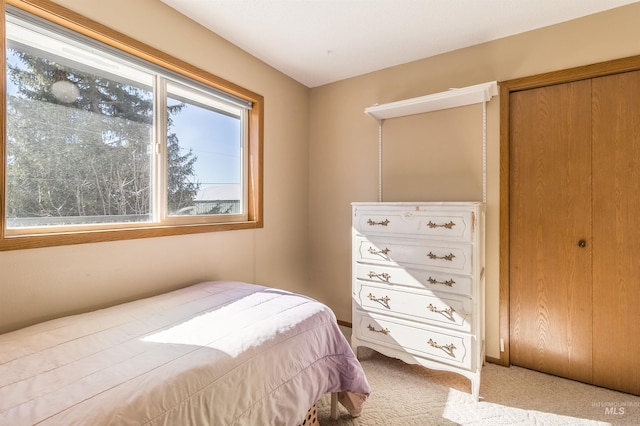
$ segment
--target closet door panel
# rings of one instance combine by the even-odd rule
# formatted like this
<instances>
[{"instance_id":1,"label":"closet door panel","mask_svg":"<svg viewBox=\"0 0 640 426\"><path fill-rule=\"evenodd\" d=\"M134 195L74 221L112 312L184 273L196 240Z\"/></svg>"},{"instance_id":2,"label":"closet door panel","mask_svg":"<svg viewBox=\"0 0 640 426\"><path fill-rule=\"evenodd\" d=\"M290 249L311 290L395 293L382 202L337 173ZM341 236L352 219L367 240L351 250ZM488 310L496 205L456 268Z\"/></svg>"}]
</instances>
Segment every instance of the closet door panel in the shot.
<instances>
[{"instance_id":1,"label":"closet door panel","mask_svg":"<svg viewBox=\"0 0 640 426\"><path fill-rule=\"evenodd\" d=\"M510 98L510 161L510 362L517 365L577 380L590 382L592 370L591 347L592 285L591 262L591 81L581 81L511 93Z\"/></svg>"},{"instance_id":2,"label":"closet door panel","mask_svg":"<svg viewBox=\"0 0 640 426\"><path fill-rule=\"evenodd\" d=\"M593 271L594 289L593 334L594 338L593 357L593 384L640 395L640 357L638 353L640 344L640 76L637 71L594 79L592 108L593 120L593 195L594 222L593 227Z\"/></svg>"}]
</instances>

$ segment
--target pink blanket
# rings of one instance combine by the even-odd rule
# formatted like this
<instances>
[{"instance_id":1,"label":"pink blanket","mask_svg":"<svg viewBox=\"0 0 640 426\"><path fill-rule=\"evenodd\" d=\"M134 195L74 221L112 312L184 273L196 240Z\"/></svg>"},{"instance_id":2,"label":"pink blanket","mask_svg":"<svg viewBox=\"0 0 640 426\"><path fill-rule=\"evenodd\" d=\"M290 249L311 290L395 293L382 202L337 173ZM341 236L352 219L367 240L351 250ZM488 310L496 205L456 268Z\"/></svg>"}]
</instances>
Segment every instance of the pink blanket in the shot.
<instances>
[{"instance_id":1,"label":"pink blanket","mask_svg":"<svg viewBox=\"0 0 640 426\"><path fill-rule=\"evenodd\" d=\"M340 400L353 416L358 415L370 391L364 372L336 323L335 316L328 307L312 299L280 290L239 282L205 282L187 288L93 312L50 321L0 336L0 423L14 426L38 424L85 425L297 425L310 407L326 392L340 392Z\"/></svg>"}]
</instances>

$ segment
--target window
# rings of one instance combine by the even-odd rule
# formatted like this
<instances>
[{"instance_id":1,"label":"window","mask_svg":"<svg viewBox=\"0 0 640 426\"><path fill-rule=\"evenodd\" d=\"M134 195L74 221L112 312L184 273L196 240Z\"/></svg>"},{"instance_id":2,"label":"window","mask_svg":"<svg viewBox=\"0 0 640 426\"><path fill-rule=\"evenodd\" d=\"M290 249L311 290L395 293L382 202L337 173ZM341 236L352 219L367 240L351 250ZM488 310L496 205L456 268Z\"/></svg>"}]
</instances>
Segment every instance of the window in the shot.
<instances>
[{"instance_id":1,"label":"window","mask_svg":"<svg viewBox=\"0 0 640 426\"><path fill-rule=\"evenodd\" d=\"M234 229L261 226L261 160L262 98L152 49L111 31L108 40L122 40L106 45L91 37L102 33L85 30L78 34L72 21L63 21L63 27L46 21L46 14L36 17L10 5L5 12L5 46L4 147L1 249L7 249ZM103 28L87 19L80 28ZM141 57L163 58L152 62Z\"/></svg>"}]
</instances>

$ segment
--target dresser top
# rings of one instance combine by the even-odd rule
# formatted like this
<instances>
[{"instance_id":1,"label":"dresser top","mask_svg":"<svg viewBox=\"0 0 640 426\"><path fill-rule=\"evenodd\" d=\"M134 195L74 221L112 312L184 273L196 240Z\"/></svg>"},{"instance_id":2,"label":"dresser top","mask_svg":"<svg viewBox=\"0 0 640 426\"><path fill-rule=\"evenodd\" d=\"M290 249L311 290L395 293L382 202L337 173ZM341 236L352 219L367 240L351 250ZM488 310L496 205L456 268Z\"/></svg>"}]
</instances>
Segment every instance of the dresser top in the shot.
<instances>
[{"instance_id":1,"label":"dresser top","mask_svg":"<svg viewBox=\"0 0 640 426\"><path fill-rule=\"evenodd\" d=\"M477 201L470 202L456 201L449 202L352 202L351 205L355 207L362 206L423 206L427 207L432 206L465 206L476 205L481 206L485 204L485 203Z\"/></svg>"}]
</instances>

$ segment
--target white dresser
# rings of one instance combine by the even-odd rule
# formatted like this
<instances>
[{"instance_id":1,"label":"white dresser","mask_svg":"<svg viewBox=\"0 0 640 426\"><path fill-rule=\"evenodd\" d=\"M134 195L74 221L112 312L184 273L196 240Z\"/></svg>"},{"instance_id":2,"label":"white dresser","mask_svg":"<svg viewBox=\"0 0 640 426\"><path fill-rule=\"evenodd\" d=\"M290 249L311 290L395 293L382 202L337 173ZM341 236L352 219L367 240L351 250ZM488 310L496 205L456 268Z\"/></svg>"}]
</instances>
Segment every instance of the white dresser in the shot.
<instances>
[{"instance_id":1,"label":"white dresser","mask_svg":"<svg viewBox=\"0 0 640 426\"><path fill-rule=\"evenodd\" d=\"M484 360L484 239L485 205L479 202L380 202L376 203L353 203L352 325L352 346L356 355L358 346L366 346L388 356L398 358L408 363L419 364L431 369L446 370L458 373L470 379L473 396L478 400L481 370Z\"/></svg>"}]
</instances>

